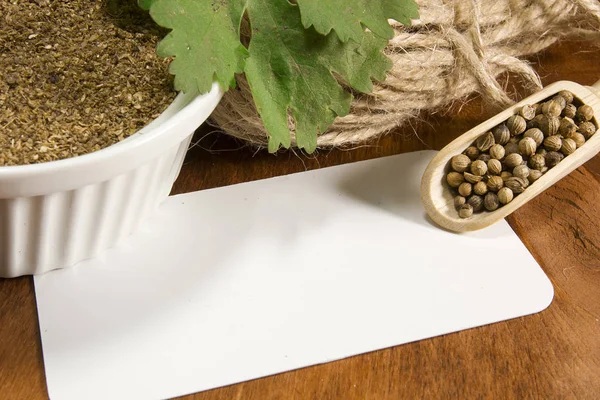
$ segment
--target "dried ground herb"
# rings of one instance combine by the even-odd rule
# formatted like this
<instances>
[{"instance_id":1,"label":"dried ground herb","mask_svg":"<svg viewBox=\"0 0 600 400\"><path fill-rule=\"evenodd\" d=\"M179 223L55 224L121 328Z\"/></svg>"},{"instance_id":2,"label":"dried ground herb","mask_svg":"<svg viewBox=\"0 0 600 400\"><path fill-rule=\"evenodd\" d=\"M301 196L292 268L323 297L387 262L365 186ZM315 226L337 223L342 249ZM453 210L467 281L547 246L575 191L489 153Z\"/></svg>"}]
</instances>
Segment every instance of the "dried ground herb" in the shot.
<instances>
[{"instance_id":1,"label":"dried ground herb","mask_svg":"<svg viewBox=\"0 0 600 400\"><path fill-rule=\"evenodd\" d=\"M29 164L63 159L93 152L111 145L133 134L159 115L175 98L172 79L168 72L168 60L158 58L155 53L156 45L165 32L156 26L146 13L138 8L135 0L107 0L103 1L81 0L0 0L0 166Z\"/></svg>"}]
</instances>

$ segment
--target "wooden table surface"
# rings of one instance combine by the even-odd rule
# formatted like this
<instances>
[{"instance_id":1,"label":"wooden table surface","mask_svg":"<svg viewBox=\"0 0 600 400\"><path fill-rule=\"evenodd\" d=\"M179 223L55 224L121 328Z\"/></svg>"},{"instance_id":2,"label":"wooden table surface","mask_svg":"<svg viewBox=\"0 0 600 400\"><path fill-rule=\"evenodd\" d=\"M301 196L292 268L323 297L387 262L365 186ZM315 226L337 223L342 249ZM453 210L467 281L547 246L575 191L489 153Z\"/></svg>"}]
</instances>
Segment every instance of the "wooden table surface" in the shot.
<instances>
[{"instance_id":1,"label":"wooden table surface","mask_svg":"<svg viewBox=\"0 0 600 400\"><path fill-rule=\"evenodd\" d=\"M600 399L600 228L600 157L596 157L509 217L508 221L550 278L555 288L555 299L549 308L538 314L319 365L185 397L197 400L254 399L379 399L445 398L550 399ZM198 135L199 143L190 153L174 189L174 194L215 187L416 150L442 147L455 137L491 116L495 110L484 108L476 98L461 109L455 108L443 114L424 116L422 122L414 124L418 137L410 127L385 137L375 143L352 150L324 151L313 157L297 156L289 152L275 156L245 148L240 143L216 134ZM0 399L45 399L47 395L32 279L25 277L11 280L0 280ZM568 42L557 45L531 60L546 84L561 79L573 80L583 84L591 84L600 78L600 50L581 43Z\"/></svg>"}]
</instances>

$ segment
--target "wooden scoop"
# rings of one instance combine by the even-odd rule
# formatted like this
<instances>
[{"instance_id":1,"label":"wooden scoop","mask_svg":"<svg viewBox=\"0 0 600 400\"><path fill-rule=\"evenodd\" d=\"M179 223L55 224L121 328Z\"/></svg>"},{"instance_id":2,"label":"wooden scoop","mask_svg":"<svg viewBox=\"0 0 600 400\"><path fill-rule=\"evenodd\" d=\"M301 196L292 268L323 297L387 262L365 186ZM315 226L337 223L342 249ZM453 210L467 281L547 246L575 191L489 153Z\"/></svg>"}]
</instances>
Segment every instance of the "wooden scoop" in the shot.
<instances>
[{"instance_id":1,"label":"wooden scoop","mask_svg":"<svg viewBox=\"0 0 600 400\"><path fill-rule=\"evenodd\" d=\"M427 213L433 221L442 227L452 231L459 232L472 231L484 228L506 217L540 193L589 160L600 151L600 132L595 134L573 153L565 158L557 165L549 170L517 196L509 203L492 212L484 211L480 213L475 213L469 218L463 219L459 217L454 205L454 198L446 181L446 175L449 171L449 163L452 157L461 153L481 135L489 131L494 127L504 122L511 116L517 114L520 108L528 104L534 104L556 95L559 91L566 90L572 92L577 99L593 108L596 122L600 117L600 81L589 87L584 86L568 81L559 81L548 86L544 89L484 122L457 138L441 150L430 162L423 175L421 185L421 199Z\"/></svg>"}]
</instances>

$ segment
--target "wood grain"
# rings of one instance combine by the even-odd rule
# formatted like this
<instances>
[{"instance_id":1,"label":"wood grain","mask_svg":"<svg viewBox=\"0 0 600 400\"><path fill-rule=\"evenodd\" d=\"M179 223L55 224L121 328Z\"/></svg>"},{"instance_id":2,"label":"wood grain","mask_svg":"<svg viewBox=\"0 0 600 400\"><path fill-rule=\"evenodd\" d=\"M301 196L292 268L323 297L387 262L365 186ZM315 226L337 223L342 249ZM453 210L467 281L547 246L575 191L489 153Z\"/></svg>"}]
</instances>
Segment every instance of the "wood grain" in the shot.
<instances>
[{"instance_id":1,"label":"wood grain","mask_svg":"<svg viewBox=\"0 0 600 400\"><path fill-rule=\"evenodd\" d=\"M435 338L184 397L197 400L254 399L409 399L415 398L580 399L597 399L600 391L600 233L598 226L600 211L597 202L600 197L600 158L596 157L507 218L511 225L547 273L555 287L555 299L548 309L538 314ZM203 130L197 136L198 144L189 154L173 194L209 188L427 148L439 149L461 134L493 115L497 110L487 109L475 98L461 108L455 107L437 115L424 115L410 127L382 138L372 145L345 151L322 151L314 157L297 156L288 151L275 156L245 148L237 141ZM0 399L43 399L47 397L32 282L30 278L0 280ZM581 43L567 42L555 46L532 61L546 84L563 78L590 85L599 78L600 50ZM509 263L511 255L504 255Z\"/></svg>"}]
</instances>

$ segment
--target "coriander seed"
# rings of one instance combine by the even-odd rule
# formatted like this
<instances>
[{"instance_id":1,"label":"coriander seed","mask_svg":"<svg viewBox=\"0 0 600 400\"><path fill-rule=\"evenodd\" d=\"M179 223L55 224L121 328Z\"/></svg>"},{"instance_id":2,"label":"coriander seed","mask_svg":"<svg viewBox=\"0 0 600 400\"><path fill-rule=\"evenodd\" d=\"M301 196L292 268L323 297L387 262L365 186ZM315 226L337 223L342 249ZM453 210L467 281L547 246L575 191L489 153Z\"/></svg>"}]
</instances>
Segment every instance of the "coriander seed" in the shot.
<instances>
[{"instance_id":1,"label":"coriander seed","mask_svg":"<svg viewBox=\"0 0 600 400\"><path fill-rule=\"evenodd\" d=\"M527 129L535 128L539 128L541 124L542 120L543 120L547 117L545 115L541 114L537 114L532 121L528 121L527 125Z\"/></svg>"},{"instance_id":2,"label":"coriander seed","mask_svg":"<svg viewBox=\"0 0 600 400\"><path fill-rule=\"evenodd\" d=\"M577 108L575 105L571 104L567 104L565 108L563 109L562 116L565 117L572 118L570 119L575 118L577 110Z\"/></svg>"},{"instance_id":3,"label":"coriander seed","mask_svg":"<svg viewBox=\"0 0 600 400\"><path fill-rule=\"evenodd\" d=\"M536 128L530 128L532 129L528 129L524 134L524 137L528 137L533 139L535 142L536 146L538 146L542 145L544 139L544 135L542 131L540 129Z\"/></svg>"},{"instance_id":4,"label":"coriander seed","mask_svg":"<svg viewBox=\"0 0 600 400\"><path fill-rule=\"evenodd\" d=\"M525 179L529 176L530 172L530 169L525 165L519 165L513 169L513 176L516 177L520 178Z\"/></svg>"},{"instance_id":5,"label":"coriander seed","mask_svg":"<svg viewBox=\"0 0 600 400\"><path fill-rule=\"evenodd\" d=\"M512 153L505 157L504 163L508 168L512 169L517 166L521 164L523 160L522 156L518 153Z\"/></svg>"},{"instance_id":6,"label":"coriander seed","mask_svg":"<svg viewBox=\"0 0 600 400\"><path fill-rule=\"evenodd\" d=\"M562 146L562 138L558 135L552 135L554 136L549 136L544 140L543 144L547 151L559 151Z\"/></svg>"},{"instance_id":7,"label":"coriander seed","mask_svg":"<svg viewBox=\"0 0 600 400\"><path fill-rule=\"evenodd\" d=\"M505 150L503 146L499 144L494 144L489 150L489 154L492 159L501 160L505 155Z\"/></svg>"},{"instance_id":8,"label":"coriander seed","mask_svg":"<svg viewBox=\"0 0 600 400\"><path fill-rule=\"evenodd\" d=\"M522 155L528 157L534 154L537 148L537 147L536 143L534 139L530 137L525 137L519 141L519 150Z\"/></svg>"},{"instance_id":9,"label":"coriander seed","mask_svg":"<svg viewBox=\"0 0 600 400\"><path fill-rule=\"evenodd\" d=\"M529 105L525 105L520 109L519 113L524 119L528 121L532 120L535 116L536 114L536 110L533 106Z\"/></svg>"},{"instance_id":10,"label":"coriander seed","mask_svg":"<svg viewBox=\"0 0 600 400\"><path fill-rule=\"evenodd\" d=\"M564 157L564 155L556 151L550 151L546 154L545 159L546 165L548 168L552 168L562 161Z\"/></svg>"},{"instance_id":11,"label":"coriander seed","mask_svg":"<svg viewBox=\"0 0 600 400\"><path fill-rule=\"evenodd\" d=\"M473 192L477 195L484 195L487 193L488 189L487 185L484 181L480 181L473 186Z\"/></svg>"},{"instance_id":12,"label":"coriander seed","mask_svg":"<svg viewBox=\"0 0 600 400\"><path fill-rule=\"evenodd\" d=\"M519 135L525 131L526 127L526 122L524 118L522 116L518 115L513 115L506 121L506 125L508 128L512 137L513 136Z\"/></svg>"},{"instance_id":13,"label":"coriander seed","mask_svg":"<svg viewBox=\"0 0 600 400\"><path fill-rule=\"evenodd\" d=\"M460 218L468 218L472 216L473 212L473 207L469 204L465 204L461 206L458 213L459 213Z\"/></svg>"},{"instance_id":14,"label":"coriander seed","mask_svg":"<svg viewBox=\"0 0 600 400\"><path fill-rule=\"evenodd\" d=\"M561 111L566 107L567 103L565 98L559 95L557 95L553 97L552 100L553 101L559 104Z\"/></svg>"},{"instance_id":15,"label":"coriander seed","mask_svg":"<svg viewBox=\"0 0 600 400\"><path fill-rule=\"evenodd\" d=\"M503 145L507 144L510 138L510 132L507 126L503 124L496 126L492 131L492 132L494 136L495 143L502 145Z\"/></svg>"},{"instance_id":16,"label":"coriander seed","mask_svg":"<svg viewBox=\"0 0 600 400\"><path fill-rule=\"evenodd\" d=\"M582 144L585 144L585 138L583 134L579 132L574 132L576 133L571 134L568 138L572 139L576 144L577 148L578 148L584 145Z\"/></svg>"},{"instance_id":17,"label":"coriander seed","mask_svg":"<svg viewBox=\"0 0 600 400\"><path fill-rule=\"evenodd\" d=\"M473 195L467 200L467 204L471 205L473 209L473 212L478 212L482 211L484 205L483 204L483 197L482 197L478 195Z\"/></svg>"},{"instance_id":18,"label":"coriander seed","mask_svg":"<svg viewBox=\"0 0 600 400\"><path fill-rule=\"evenodd\" d=\"M504 186L508 188L515 194L519 194L523 192L527 187L529 183L525 179L514 176L513 176L504 181Z\"/></svg>"},{"instance_id":19,"label":"coriander seed","mask_svg":"<svg viewBox=\"0 0 600 400\"><path fill-rule=\"evenodd\" d=\"M467 182L463 182L458 188L458 191L461 196L467 197L471 195L472 193L472 184Z\"/></svg>"},{"instance_id":20,"label":"coriander seed","mask_svg":"<svg viewBox=\"0 0 600 400\"><path fill-rule=\"evenodd\" d=\"M563 90L558 93L558 95L564 98L567 104L568 104L572 103L574 98L573 94L569 91Z\"/></svg>"},{"instance_id":21,"label":"coriander seed","mask_svg":"<svg viewBox=\"0 0 600 400\"><path fill-rule=\"evenodd\" d=\"M563 139L561 150L560 148L561 153L567 156L573 153L577 148L577 146L574 140L569 138L565 138L567 139Z\"/></svg>"},{"instance_id":22,"label":"coriander seed","mask_svg":"<svg viewBox=\"0 0 600 400\"><path fill-rule=\"evenodd\" d=\"M504 186L504 182L502 178L499 176L492 176L488 179L487 184L487 189L490 191L495 192L499 190Z\"/></svg>"},{"instance_id":23,"label":"coriander seed","mask_svg":"<svg viewBox=\"0 0 600 400\"><path fill-rule=\"evenodd\" d=\"M454 156L451 161L451 166L454 171L459 172L464 172L470 167L471 161L469 157L463 154L459 154L459 155Z\"/></svg>"},{"instance_id":24,"label":"coriander seed","mask_svg":"<svg viewBox=\"0 0 600 400\"><path fill-rule=\"evenodd\" d=\"M588 105L583 105L577 109L576 118L580 121L590 121L593 117L594 113L592 107Z\"/></svg>"},{"instance_id":25,"label":"coriander seed","mask_svg":"<svg viewBox=\"0 0 600 400\"><path fill-rule=\"evenodd\" d=\"M591 122L583 122L579 124L579 126L578 131L587 139L591 138L591 136L593 136L596 131L596 126Z\"/></svg>"},{"instance_id":26,"label":"coriander seed","mask_svg":"<svg viewBox=\"0 0 600 400\"><path fill-rule=\"evenodd\" d=\"M547 150L542 147L543 148L538 148L537 152L536 150L536 154L537 154L541 155L545 157L546 153L547 155Z\"/></svg>"},{"instance_id":27,"label":"coriander seed","mask_svg":"<svg viewBox=\"0 0 600 400\"><path fill-rule=\"evenodd\" d=\"M504 171L502 172L501 172L500 176L503 180L504 181L509 178L512 177L512 173L508 171Z\"/></svg>"},{"instance_id":28,"label":"coriander seed","mask_svg":"<svg viewBox=\"0 0 600 400\"><path fill-rule=\"evenodd\" d=\"M482 180L484 176L480 176L465 172L464 175L463 174L465 180L470 183L474 184Z\"/></svg>"},{"instance_id":29,"label":"coriander seed","mask_svg":"<svg viewBox=\"0 0 600 400\"><path fill-rule=\"evenodd\" d=\"M464 154L468 156L471 160L476 160L479 155L480 154L478 149L474 146L470 146L466 149Z\"/></svg>"},{"instance_id":30,"label":"coriander seed","mask_svg":"<svg viewBox=\"0 0 600 400\"><path fill-rule=\"evenodd\" d=\"M543 104L542 109L542 113L547 116L550 116L557 117L561 114L562 110L561 106L555 101L551 100Z\"/></svg>"},{"instance_id":31,"label":"coriander seed","mask_svg":"<svg viewBox=\"0 0 600 400\"><path fill-rule=\"evenodd\" d=\"M456 196L454 199L454 206L457 211L462 205L466 204L466 198L462 196Z\"/></svg>"},{"instance_id":32,"label":"coriander seed","mask_svg":"<svg viewBox=\"0 0 600 400\"><path fill-rule=\"evenodd\" d=\"M507 187L504 187L498 191L498 199L500 203L505 205L509 203L513 200L514 196L514 195L511 189Z\"/></svg>"},{"instance_id":33,"label":"coriander seed","mask_svg":"<svg viewBox=\"0 0 600 400\"><path fill-rule=\"evenodd\" d=\"M553 116L549 116L543 115L539 122L538 127L544 134L546 136L551 136L557 133L560 126L560 118Z\"/></svg>"},{"instance_id":34,"label":"coriander seed","mask_svg":"<svg viewBox=\"0 0 600 400\"><path fill-rule=\"evenodd\" d=\"M528 179L530 183L531 184L539 179L543 174L541 171L537 170L530 170L530 175L529 173Z\"/></svg>"},{"instance_id":35,"label":"coriander seed","mask_svg":"<svg viewBox=\"0 0 600 400\"><path fill-rule=\"evenodd\" d=\"M560 122L558 133L564 137L568 137L572 133L576 132L577 128L578 127L567 118L563 118Z\"/></svg>"},{"instance_id":36,"label":"coriander seed","mask_svg":"<svg viewBox=\"0 0 600 400\"><path fill-rule=\"evenodd\" d=\"M491 174L496 175L500 174L502 170L502 165L499 159L490 159L487 164L488 168L488 172Z\"/></svg>"},{"instance_id":37,"label":"coriander seed","mask_svg":"<svg viewBox=\"0 0 600 400\"><path fill-rule=\"evenodd\" d=\"M477 138L475 144L477 148L480 152L484 152L488 150L491 146L495 144L495 140L493 134L490 132L488 132Z\"/></svg>"},{"instance_id":38,"label":"coriander seed","mask_svg":"<svg viewBox=\"0 0 600 400\"><path fill-rule=\"evenodd\" d=\"M497 194L492 192L490 192L485 195L484 200L484 208L488 211L493 211L499 208L499 200Z\"/></svg>"},{"instance_id":39,"label":"coriander seed","mask_svg":"<svg viewBox=\"0 0 600 400\"><path fill-rule=\"evenodd\" d=\"M462 173L454 172L449 172L446 178L448 184L452 187L457 188L464 182L465 178Z\"/></svg>"},{"instance_id":40,"label":"coriander seed","mask_svg":"<svg viewBox=\"0 0 600 400\"><path fill-rule=\"evenodd\" d=\"M477 176L482 176L486 174L487 170L487 165L484 161L480 160L475 160L471 165L470 170L471 168L471 173Z\"/></svg>"},{"instance_id":41,"label":"coriander seed","mask_svg":"<svg viewBox=\"0 0 600 400\"><path fill-rule=\"evenodd\" d=\"M543 155L539 154L534 154L529 160L529 166L534 170L540 170L540 172L543 167L545 167L545 158Z\"/></svg>"}]
</instances>

